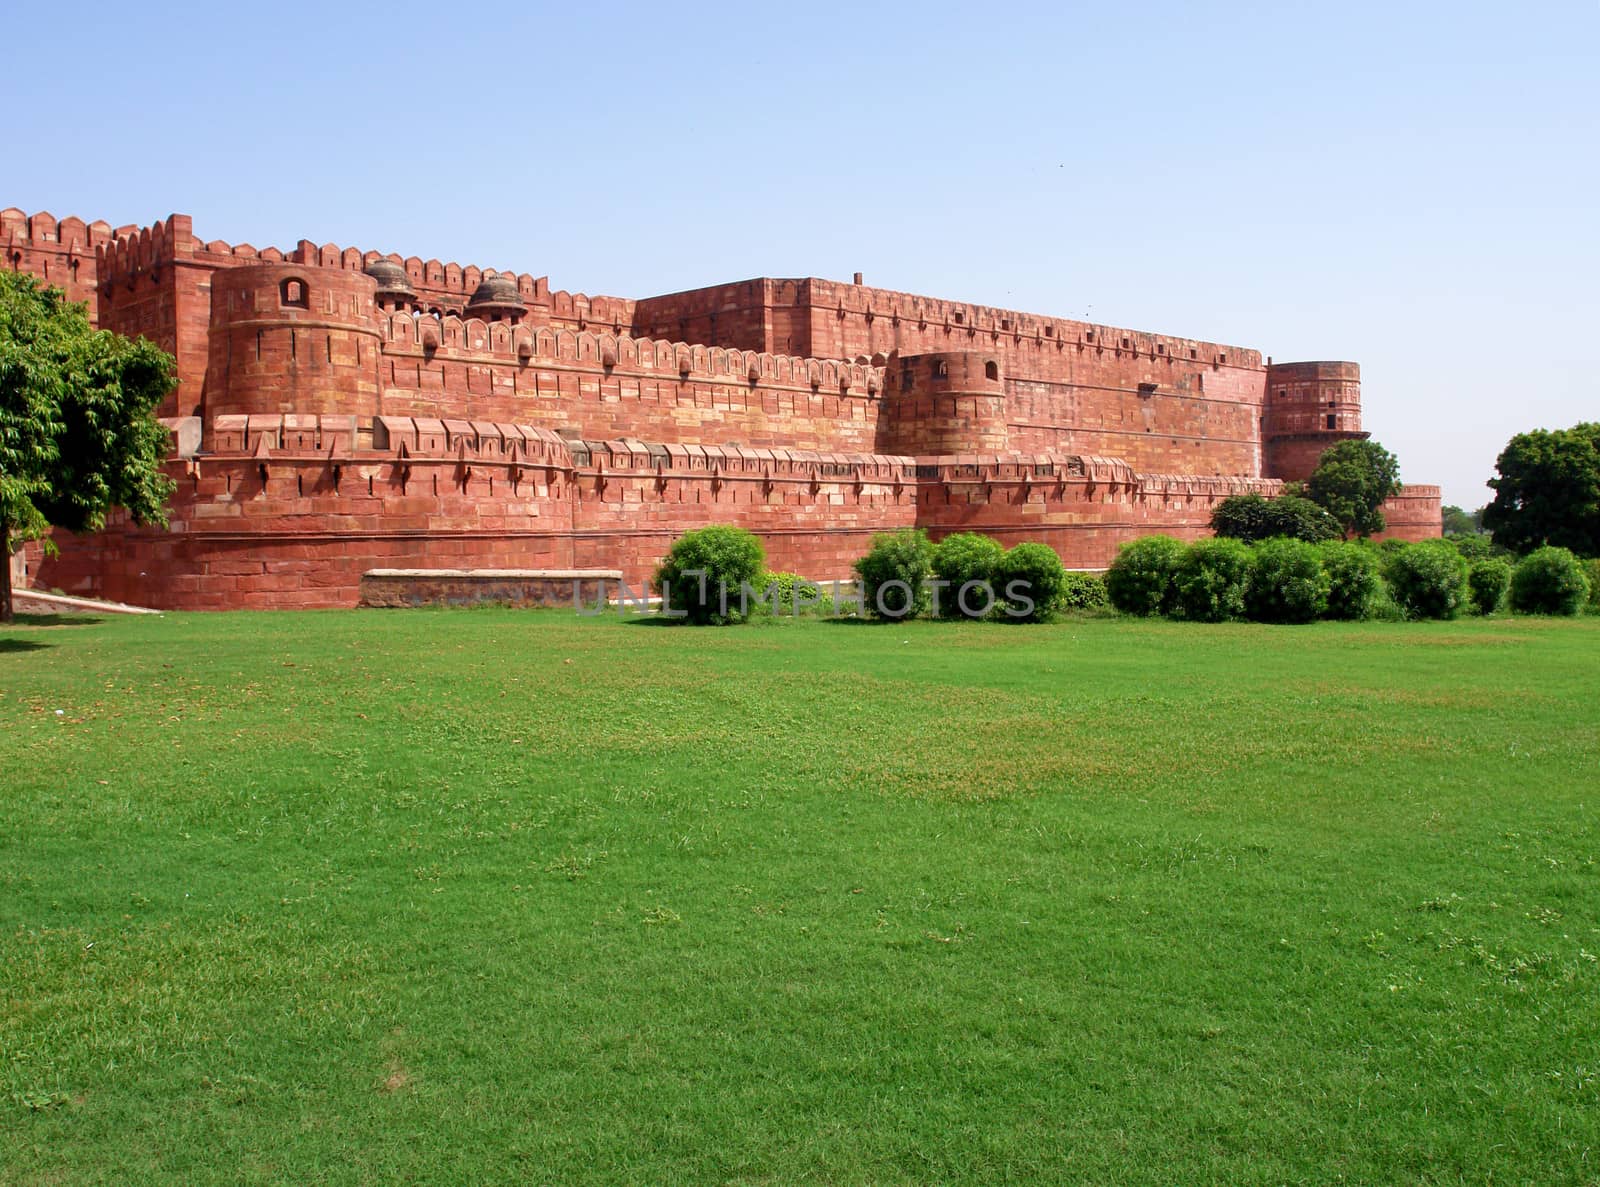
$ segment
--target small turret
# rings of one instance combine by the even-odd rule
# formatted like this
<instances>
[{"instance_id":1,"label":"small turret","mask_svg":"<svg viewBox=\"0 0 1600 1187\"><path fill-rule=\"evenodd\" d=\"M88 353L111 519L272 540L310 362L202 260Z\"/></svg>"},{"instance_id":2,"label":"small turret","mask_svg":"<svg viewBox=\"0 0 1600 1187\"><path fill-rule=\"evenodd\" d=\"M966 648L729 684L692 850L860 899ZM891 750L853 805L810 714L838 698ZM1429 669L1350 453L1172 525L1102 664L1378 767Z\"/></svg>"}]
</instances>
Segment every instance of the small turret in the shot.
<instances>
[{"instance_id":1,"label":"small turret","mask_svg":"<svg viewBox=\"0 0 1600 1187\"><path fill-rule=\"evenodd\" d=\"M364 270L365 274L373 278L377 285L375 297L380 307L397 310L408 308L416 303L417 294L402 266L390 260L379 258L368 263Z\"/></svg>"},{"instance_id":2,"label":"small turret","mask_svg":"<svg viewBox=\"0 0 1600 1187\"><path fill-rule=\"evenodd\" d=\"M910 356L890 355L885 361L885 390L880 405L878 452L890 454L921 456L1000 452L1009 448L1005 390L998 358L985 352L943 352Z\"/></svg>"},{"instance_id":3,"label":"small turret","mask_svg":"<svg viewBox=\"0 0 1600 1187\"><path fill-rule=\"evenodd\" d=\"M489 321L503 320L520 321L526 312L526 306L519 293L514 279L506 276L494 276L482 281L472 295L465 309L466 316Z\"/></svg>"},{"instance_id":4,"label":"small turret","mask_svg":"<svg viewBox=\"0 0 1600 1187\"><path fill-rule=\"evenodd\" d=\"M1341 441L1366 439L1370 435L1361 429L1360 366L1353 362L1323 361L1276 364L1268 367L1261 434L1264 446L1263 475L1290 481L1304 481L1313 472L1322 453Z\"/></svg>"},{"instance_id":5,"label":"small turret","mask_svg":"<svg viewBox=\"0 0 1600 1187\"><path fill-rule=\"evenodd\" d=\"M213 417L232 414L371 415L379 411L377 360L381 350L374 277L363 272L295 263L269 263L221 268L212 273L209 345L205 399L208 429Z\"/></svg>"}]
</instances>

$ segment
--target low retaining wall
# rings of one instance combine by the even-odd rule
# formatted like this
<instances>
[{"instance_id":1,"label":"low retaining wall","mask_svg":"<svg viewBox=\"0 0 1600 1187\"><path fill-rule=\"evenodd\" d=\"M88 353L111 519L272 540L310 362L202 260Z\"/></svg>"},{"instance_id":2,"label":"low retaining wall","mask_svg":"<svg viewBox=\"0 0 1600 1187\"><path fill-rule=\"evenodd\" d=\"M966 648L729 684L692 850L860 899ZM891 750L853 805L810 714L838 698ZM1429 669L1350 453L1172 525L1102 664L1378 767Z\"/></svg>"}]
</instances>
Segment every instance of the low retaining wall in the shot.
<instances>
[{"instance_id":1,"label":"low retaining wall","mask_svg":"<svg viewBox=\"0 0 1600 1187\"><path fill-rule=\"evenodd\" d=\"M619 570L589 569L550 570L522 569L373 569L361 574L359 604L364 607L410 607L430 605L464 606L484 603L528 607L558 607L593 606L616 596L623 573Z\"/></svg>"}]
</instances>

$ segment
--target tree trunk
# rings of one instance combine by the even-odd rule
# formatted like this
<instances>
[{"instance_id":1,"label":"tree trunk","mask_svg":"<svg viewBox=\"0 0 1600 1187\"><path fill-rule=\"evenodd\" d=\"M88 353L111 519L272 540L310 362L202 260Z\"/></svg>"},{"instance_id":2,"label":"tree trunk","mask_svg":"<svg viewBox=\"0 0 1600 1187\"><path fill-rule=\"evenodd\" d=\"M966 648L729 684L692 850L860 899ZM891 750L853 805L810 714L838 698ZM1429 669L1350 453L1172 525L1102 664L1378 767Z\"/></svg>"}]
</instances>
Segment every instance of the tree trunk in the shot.
<instances>
[{"instance_id":1,"label":"tree trunk","mask_svg":"<svg viewBox=\"0 0 1600 1187\"><path fill-rule=\"evenodd\" d=\"M0 610L0 624L10 625L14 622L12 587L11 546L9 532L0 524L0 570Z\"/></svg>"}]
</instances>

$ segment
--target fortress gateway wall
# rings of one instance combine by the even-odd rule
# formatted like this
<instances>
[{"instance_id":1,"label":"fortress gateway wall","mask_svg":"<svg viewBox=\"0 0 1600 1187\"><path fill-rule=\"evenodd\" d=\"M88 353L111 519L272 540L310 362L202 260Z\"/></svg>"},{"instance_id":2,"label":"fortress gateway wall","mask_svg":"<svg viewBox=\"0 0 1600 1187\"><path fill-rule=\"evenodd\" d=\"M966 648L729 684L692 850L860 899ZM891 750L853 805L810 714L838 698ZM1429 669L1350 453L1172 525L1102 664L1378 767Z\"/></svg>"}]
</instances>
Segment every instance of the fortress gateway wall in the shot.
<instances>
[{"instance_id":1,"label":"fortress gateway wall","mask_svg":"<svg viewBox=\"0 0 1600 1187\"><path fill-rule=\"evenodd\" d=\"M170 608L353 606L366 568L608 568L644 582L678 533L713 522L736 523L762 535L773 568L842 579L876 532L919 524L936 536L964 528L1050 544L1072 568L1103 568L1123 540L1158 530L1189 538L1204 534L1215 502L1245 490L1273 494L1285 479L1304 478L1324 447L1361 433L1359 369L1352 363L1270 364L1256 351L823 281L762 279L640 301L551 291L546 278L302 241L290 251L197 240L185 215L140 229L0 211L4 262L63 286L103 326L149 337L176 355L181 383L162 411L173 430L171 526L163 532L114 520L97 536L58 538L59 558L29 558L33 584ZM1393 533L1412 538L1439 534L1438 488L1410 487L1389 509Z\"/></svg>"}]
</instances>

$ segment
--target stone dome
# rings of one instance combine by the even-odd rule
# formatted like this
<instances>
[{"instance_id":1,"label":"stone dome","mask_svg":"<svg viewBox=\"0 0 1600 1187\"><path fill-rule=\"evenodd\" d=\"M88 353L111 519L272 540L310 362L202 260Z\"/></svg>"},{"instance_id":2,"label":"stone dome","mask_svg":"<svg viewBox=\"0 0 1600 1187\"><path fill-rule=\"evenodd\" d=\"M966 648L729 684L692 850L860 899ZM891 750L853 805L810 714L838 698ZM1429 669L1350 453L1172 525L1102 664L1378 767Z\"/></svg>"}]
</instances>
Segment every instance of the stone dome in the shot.
<instances>
[{"instance_id":1,"label":"stone dome","mask_svg":"<svg viewBox=\"0 0 1600 1187\"><path fill-rule=\"evenodd\" d=\"M488 318L503 317L520 318L526 309L514 279L508 276L497 276L484 279L473 293L465 309L469 316Z\"/></svg>"},{"instance_id":2,"label":"stone dome","mask_svg":"<svg viewBox=\"0 0 1600 1187\"><path fill-rule=\"evenodd\" d=\"M403 267L395 262L384 259L374 259L364 269L365 274L374 278L377 283L376 299L381 303L414 301L416 294Z\"/></svg>"}]
</instances>

